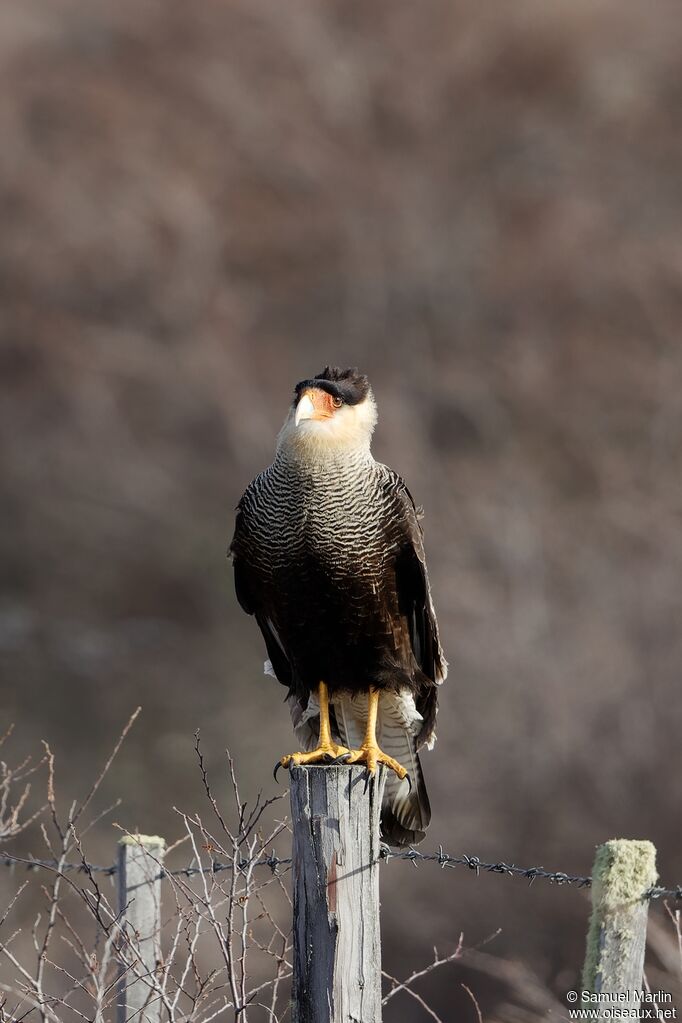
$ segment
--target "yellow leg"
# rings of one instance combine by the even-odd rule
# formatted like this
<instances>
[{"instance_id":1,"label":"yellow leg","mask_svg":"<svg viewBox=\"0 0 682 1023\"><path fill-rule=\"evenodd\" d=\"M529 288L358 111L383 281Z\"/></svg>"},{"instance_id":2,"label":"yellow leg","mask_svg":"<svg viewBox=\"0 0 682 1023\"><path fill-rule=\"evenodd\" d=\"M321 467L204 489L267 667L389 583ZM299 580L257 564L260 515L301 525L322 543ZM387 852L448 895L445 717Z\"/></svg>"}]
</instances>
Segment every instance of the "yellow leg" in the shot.
<instances>
[{"instance_id":1,"label":"yellow leg","mask_svg":"<svg viewBox=\"0 0 682 1023\"><path fill-rule=\"evenodd\" d=\"M406 778L408 772L400 763L382 751L377 743L376 734L377 715L380 695L379 691L371 688L368 695L368 714L365 735L362 745L359 750L353 750L344 762L348 764L362 762L366 763L369 774L375 774L378 764L384 764L396 773L400 779Z\"/></svg>"},{"instance_id":2,"label":"yellow leg","mask_svg":"<svg viewBox=\"0 0 682 1023\"><path fill-rule=\"evenodd\" d=\"M318 747L309 753L298 752L282 757L278 765L287 768L304 764L316 763L335 759L346 755L350 752L347 747L338 744L332 741L329 714L329 701L327 684L321 681L318 686L318 698L320 710L320 725Z\"/></svg>"}]
</instances>

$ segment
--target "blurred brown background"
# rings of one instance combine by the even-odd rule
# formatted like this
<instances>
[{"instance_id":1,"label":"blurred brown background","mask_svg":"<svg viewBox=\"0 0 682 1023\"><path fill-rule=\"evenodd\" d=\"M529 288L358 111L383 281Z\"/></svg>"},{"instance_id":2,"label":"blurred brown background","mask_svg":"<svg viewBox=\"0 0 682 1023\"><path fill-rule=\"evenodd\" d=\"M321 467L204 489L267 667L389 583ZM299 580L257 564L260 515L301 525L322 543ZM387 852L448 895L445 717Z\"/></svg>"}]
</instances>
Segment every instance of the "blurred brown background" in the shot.
<instances>
[{"instance_id":1,"label":"blurred brown background","mask_svg":"<svg viewBox=\"0 0 682 1023\"><path fill-rule=\"evenodd\" d=\"M201 795L191 747L197 727L216 771L226 744L237 758L248 795L269 787L272 764L292 743L283 690L262 674L263 642L236 604L226 555L236 501L249 480L268 462L295 383L329 363L358 366L370 376L381 409L374 454L402 473L423 505L433 591L450 666L435 752L425 758L435 817L424 847L589 873L595 844L612 836L649 837L657 846L662 877L680 882L682 590L682 235L682 21L675 0L553 3L375 2L118 0L0 2L0 348L2 451L0 650L3 665L2 720L17 722L16 753L35 751L43 736L55 747L63 799L81 793L134 705L145 709L106 788L125 799L121 823L174 837L173 803L190 809ZM403 974L464 935L470 945L503 928L488 950L527 965L560 998L578 979L588 904L578 891L393 863L383 871L387 969ZM446 1020L475 1018L454 968L427 987ZM497 983L468 978L487 1013L505 996ZM409 1000L392 1019L424 1018ZM108 857L112 839L107 829L93 844Z\"/></svg>"}]
</instances>

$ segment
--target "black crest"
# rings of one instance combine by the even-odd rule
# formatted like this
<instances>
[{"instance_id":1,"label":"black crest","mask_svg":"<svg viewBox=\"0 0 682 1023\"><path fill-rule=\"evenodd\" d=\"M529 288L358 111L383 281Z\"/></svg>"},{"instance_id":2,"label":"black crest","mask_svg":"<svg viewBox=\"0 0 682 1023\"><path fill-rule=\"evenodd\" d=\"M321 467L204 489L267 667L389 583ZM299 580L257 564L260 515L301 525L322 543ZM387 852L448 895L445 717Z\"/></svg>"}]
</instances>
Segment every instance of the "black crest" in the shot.
<instances>
[{"instance_id":1,"label":"black crest","mask_svg":"<svg viewBox=\"0 0 682 1023\"><path fill-rule=\"evenodd\" d=\"M301 381L295 386L296 401L305 389L312 387L320 388L335 397L340 398L346 405L355 405L365 400L370 390L368 378L358 372L357 368L343 369L328 366L313 378Z\"/></svg>"}]
</instances>

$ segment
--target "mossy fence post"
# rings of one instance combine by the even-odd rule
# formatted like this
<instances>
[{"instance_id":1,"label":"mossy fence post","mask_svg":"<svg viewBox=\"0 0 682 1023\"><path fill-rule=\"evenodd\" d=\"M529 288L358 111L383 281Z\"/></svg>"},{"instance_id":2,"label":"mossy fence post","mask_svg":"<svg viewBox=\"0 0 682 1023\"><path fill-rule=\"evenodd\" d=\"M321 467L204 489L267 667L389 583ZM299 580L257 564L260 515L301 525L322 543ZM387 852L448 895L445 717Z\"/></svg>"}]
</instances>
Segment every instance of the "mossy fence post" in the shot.
<instances>
[{"instance_id":1,"label":"mossy fence post","mask_svg":"<svg viewBox=\"0 0 682 1023\"><path fill-rule=\"evenodd\" d=\"M293 934L294 940L293 1023L381 1023L381 953L379 911L379 817L385 777L383 767L367 782L364 766L294 767L289 771L293 830Z\"/></svg>"},{"instance_id":2,"label":"mossy fence post","mask_svg":"<svg viewBox=\"0 0 682 1023\"><path fill-rule=\"evenodd\" d=\"M131 835L124 836L119 842L117 875L120 931L119 952L122 963L119 980L117 1003L117 1023L161 1023L163 1005L155 990L153 980L161 958L161 887L162 867L165 851L165 840L157 836Z\"/></svg>"},{"instance_id":3,"label":"mossy fence post","mask_svg":"<svg viewBox=\"0 0 682 1023\"><path fill-rule=\"evenodd\" d=\"M582 1003L593 1009L593 1019L613 1018L613 1009L635 1009L639 1006L638 993L642 988L649 901L643 894L657 882L656 851L651 842L617 839L598 847L592 874L592 913L588 930L586 956L582 980L582 990L602 997L597 1001Z\"/></svg>"}]
</instances>

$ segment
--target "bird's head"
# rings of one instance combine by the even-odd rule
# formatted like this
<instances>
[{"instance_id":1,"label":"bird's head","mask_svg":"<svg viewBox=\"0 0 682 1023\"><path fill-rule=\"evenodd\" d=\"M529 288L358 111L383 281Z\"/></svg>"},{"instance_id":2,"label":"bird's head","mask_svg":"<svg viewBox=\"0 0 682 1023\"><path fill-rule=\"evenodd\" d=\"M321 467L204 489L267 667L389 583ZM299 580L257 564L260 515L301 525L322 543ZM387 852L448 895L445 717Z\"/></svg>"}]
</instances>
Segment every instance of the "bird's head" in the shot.
<instances>
[{"instance_id":1,"label":"bird's head","mask_svg":"<svg viewBox=\"0 0 682 1023\"><path fill-rule=\"evenodd\" d=\"M376 404L367 377L358 373L357 369L340 369L327 366L321 373L296 385L293 402L279 437L278 448L284 447L303 458L321 458L333 451L369 451L372 433L377 419Z\"/></svg>"}]
</instances>

